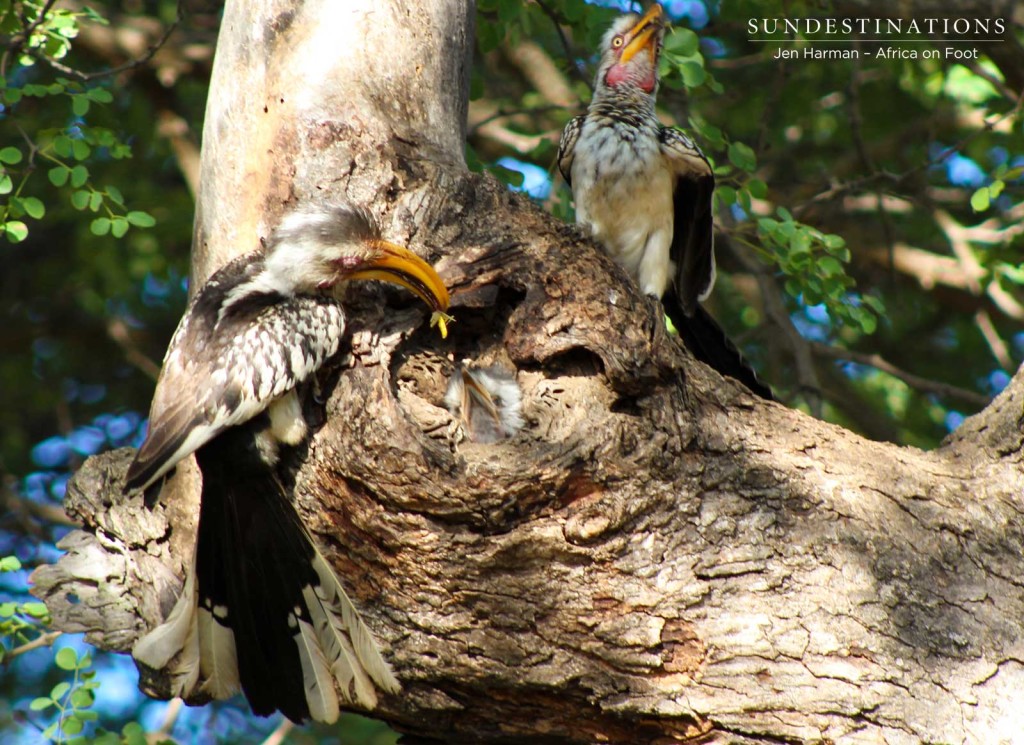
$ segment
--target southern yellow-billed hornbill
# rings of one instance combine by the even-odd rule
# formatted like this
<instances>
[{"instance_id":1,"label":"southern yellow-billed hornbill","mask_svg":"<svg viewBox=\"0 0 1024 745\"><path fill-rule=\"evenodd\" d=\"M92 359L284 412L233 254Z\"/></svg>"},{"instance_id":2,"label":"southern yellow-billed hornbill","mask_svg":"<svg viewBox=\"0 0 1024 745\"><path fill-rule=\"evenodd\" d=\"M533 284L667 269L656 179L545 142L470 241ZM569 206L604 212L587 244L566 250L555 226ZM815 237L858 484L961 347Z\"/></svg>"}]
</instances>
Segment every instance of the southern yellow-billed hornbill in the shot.
<instances>
[{"instance_id":1,"label":"southern yellow-billed hornbill","mask_svg":"<svg viewBox=\"0 0 1024 745\"><path fill-rule=\"evenodd\" d=\"M662 6L654 5L642 16L628 14L616 20L603 39L593 98L586 114L572 118L562 134L558 156L559 169L573 191L577 220L638 283L643 292L662 300L667 314L691 353L723 374L736 378L761 397L773 399L770 388L763 384L722 329L700 304L711 292L715 279L712 203L714 180L712 169L698 146L684 132L661 125L655 114L659 57L664 31Z\"/></svg>"},{"instance_id":2,"label":"southern yellow-billed hornbill","mask_svg":"<svg viewBox=\"0 0 1024 745\"><path fill-rule=\"evenodd\" d=\"M513 435L523 427L522 393L514 374L499 366L477 367L464 363L458 366L450 378L444 399L446 406L453 415L459 419L466 437L472 442L491 444Z\"/></svg>"},{"instance_id":3,"label":"southern yellow-billed hornbill","mask_svg":"<svg viewBox=\"0 0 1024 745\"><path fill-rule=\"evenodd\" d=\"M255 713L265 715L279 709L292 720L335 721L339 713L339 697L372 708L377 702L375 688L397 692L398 682L336 576L305 528L277 471L281 454L308 437L298 390L337 351L347 320L335 293L346 280L381 279L407 287L431 307L443 333L449 294L435 271L415 254L383 240L374 219L361 209L347 206L287 214L271 237L265 251L241 256L213 274L192 300L168 348L152 404L148 434L127 472L126 489L156 490L159 479L194 451L203 479L196 552L181 596L166 620L135 644L134 659L151 669L168 671L175 695L224 699L242 690Z\"/></svg>"}]
</instances>

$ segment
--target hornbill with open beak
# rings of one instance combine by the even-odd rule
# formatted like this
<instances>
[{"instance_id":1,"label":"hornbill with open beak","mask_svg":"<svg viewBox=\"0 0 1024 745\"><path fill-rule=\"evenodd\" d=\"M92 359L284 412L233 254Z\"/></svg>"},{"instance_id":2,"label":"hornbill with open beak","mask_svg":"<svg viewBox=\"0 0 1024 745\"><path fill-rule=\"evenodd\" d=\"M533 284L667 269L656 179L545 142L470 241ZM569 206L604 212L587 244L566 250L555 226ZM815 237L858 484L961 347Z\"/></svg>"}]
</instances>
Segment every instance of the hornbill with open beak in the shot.
<instances>
[{"instance_id":1,"label":"hornbill with open beak","mask_svg":"<svg viewBox=\"0 0 1024 745\"><path fill-rule=\"evenodd\" d=\"M459 419L465 435L472 442L490 444L512 436L523 427L522 392L513 374L499 366L477 367L465 363L457 366L450 378L444 398L445 405L452 414Z\"/></svg>"},{"instance_id":2,"label":"hornbill with open beak","mask_svg":"<svg viewBox=\"0 0 1024 745\"><path fill-rule=\"evenodd\" d=\"M766 400L774 398L715 320L700 304L711 292L715 279L712 203L714 180L712 168L697 145L684 132L661 125L655 114L659 58L664 31L663 10L656 3L642 17L631 13L618 18L603 38L593 98L586 114L572 118L562 133L557 166L573 192L577 220L638 283L643 292L662 300L667 314L691 353L723 374L735 378Z\"/></svg>"},{"instance_id":3,"label":"hornbill with open beak","mask_svg":"<svg viewBox=\"0 0 1024 745\"><path fill-rule=\"evenodd\" d=\"M395 693L400 686L343 587L304 526L277 469L282 452L305 441L309 432L298 391L337 352L347 318L337 293L347 280L380 279L404 286L429 305L444 334L449 295L435 271L414 253L384 240L370 214L348 205L317 211L296 211L284 217L265 249L235 259L213 274L193 298L170 343L152 402L148 434L128 470L125 489L155 491L160 480L181 460L194 452L203 478L196 550L180 598L165 622L143 637L132 650L136 661L155 671L167 670L176 696L224 699L242 690L256 714L267 715L278 709L292 720L336 721L340 698L371 708L378 702L375 687Z\"/></svg>"}]
</instances>

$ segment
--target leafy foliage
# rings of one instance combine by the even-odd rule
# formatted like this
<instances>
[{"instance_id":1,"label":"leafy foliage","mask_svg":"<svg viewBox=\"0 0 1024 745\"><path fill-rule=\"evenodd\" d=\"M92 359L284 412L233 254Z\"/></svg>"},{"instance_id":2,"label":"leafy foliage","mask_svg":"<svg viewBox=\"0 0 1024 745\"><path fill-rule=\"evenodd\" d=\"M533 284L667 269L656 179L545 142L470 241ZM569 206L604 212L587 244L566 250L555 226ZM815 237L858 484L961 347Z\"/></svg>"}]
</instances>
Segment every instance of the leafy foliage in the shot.
<instances>
[{"instance_id":1,"label":"leafy foliage","mask_svg":"<svg viewBox=\"0 0 1024 745\"><path fill-rule=\"evenodd\" d=\"M1019 60L983 58L975 68L943 59L776 60L778 48L802 52L808 41L778 34L774 43L758 43L747 27L748 18L778 17L778 4L764 0L717 4L681 0L666 5L675 22L663 45L659 115L692 133L714 165L720 279L710 307L786 401L878 438L931 447L1005 382L1024 354L1021 254L1018 235L1020 171L1024 164L1018 100L1005 81L1022 79ZM578 3L546 0L519 12L492 2L480 6L481 35L470 120L470 144L480 161L544 166L557 186L543 202L554 214L570 217L568 192L548 161L536 156L538 141L555 142L566 121L588 103L598 40L617 10L588 7L585 21L575 22ZM551 83L552 74L516 52L525 39L542 48L561 73L560 86ZM885 373L865 365L876 355L887 363ZM796 366L798 356L810 356L813 365ZM933 284L939 266L952 272ZM813 6L789 11L814 17ZM545 79L540 88L515 81Z\"/></svg>"},{"instance_id":2,"label":"leafy foliage","mask_svg":"<svg viewBox=\"0 0 1024 745\"><path fill-rule=\"evenodd\" d=\"M1005 384L1024 354L1024 284L1021 189L1024 155L1019 96L1024 84L1024 62L1009 54L985 56L972 67L944 59L803 61L773 59L776 48L804 49L802 37L758 45L747 31L746 19L777 15L779 4L765 0L719 3L681 0L666 4L676 23L664 40L659 115L693 133L714 165L720 277L710 308L786 401L875 438L931 447ZM41 0L0 0L0 195L0 279L8 306L0 336L0 458L14 494L0 534L0 562L0 632L4 640L1 684L11 701L25 695L21 666L30 656L44 659L33 678L41 694L21 704L20 715L50 716L38 729L62 741L141 742L147 725L132 723L104 732L93 715L111 706L114 672L108 656L41 649L12 657L12 651L46 635L45 609L27 597L23 568L55 558L54 542L68 529L45 516L57 511L70 470L93 451L135 442L152 390L152 376L184 304L192 205L181 146L194 143L201 123L217 16L189 15L161 59L102 75L133 55L94 42L92 33L107 24L145 34L177 17L177 0L103 2L90 9L57 8ZM571 195L554 172L555 147L563 126L589 102L597 45L620 6L579 0L479 0L466 162L517 189L530 190L555 217L573 220ZM236 703L183 715L183 742L206 736L243 741L261 738L274 723L253 724ZM351 742L394 742L394 735L365 719L343 724ZM877 356L916 377L913 384L870 363ZM332 736L326 729L310 728L291 737L309 743ZM22 732L22 725L0 711L0 733ZM120 720L145 719L147 705L136 701ZM794 359L810 356L814 379L804 379ZM961 396L920 385L921 378L961 389ZM186 135L152 124L177 116ZM812 16L817 6L798 2L790 11Z\"/></svg>"},{"instance_id":3,"label":"leafy foliage","mask_svg":"<svg viewBox=\"0 0 1024 745\"><path fill-rule=\"evenodd\" d=\"M79 22L105 23L104 19L93 12L56 9L40 2L0 2L0 29L21 39L7 53L17 52L17 65L11 70L4 66L0 80L0 95L7 117L18 121L29 107L55 119L53 126L33 127L32 131L17 127L23 144L8 144L0 150L0 197L6 197L6 203L0 203L0 231L10 242L17 243L28 238L29 228L23 218L41 220L46 214L39 178L32 179L40 167L46 167L49 184L59 189L71 189L70 200L75 209L105 213L91 222L92 230L97 236L109 233L122 238L130 226L151 227L156 223L148 213L137 210L126 214L124 199L119 189L111 185L98 188L91 179L90 165L97 160L129 158L131 147L111 129L90 124L88 117L93 104L106 105L114 101L110 91L95 84L89 85L60 76L47 82L34 69L39 60L53 62L65 58L71 49L71 40L79 35ZM70 104L66 110L58 101Z\"/></svg>"}]
</instances>

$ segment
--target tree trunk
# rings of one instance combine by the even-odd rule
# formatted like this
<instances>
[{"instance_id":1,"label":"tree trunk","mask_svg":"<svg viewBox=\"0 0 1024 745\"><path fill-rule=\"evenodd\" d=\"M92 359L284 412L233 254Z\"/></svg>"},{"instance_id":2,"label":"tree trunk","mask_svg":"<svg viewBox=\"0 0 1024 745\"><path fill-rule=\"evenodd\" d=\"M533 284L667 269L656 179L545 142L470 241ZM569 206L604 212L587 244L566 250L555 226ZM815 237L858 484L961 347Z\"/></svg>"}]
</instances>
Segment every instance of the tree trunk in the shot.
<instances>
[{"instance_id":1,"label":"tree trunk","mask_svg":"<svg viewBox=\"0 0 1024 745\"><path fill-rule=\"evenodd\" d=\"M615 743L730 742L1009 743L1024 731L1024 529L1024 370L995 401L933 453L872 442L779 405L765 403L697 363L665 332L660 313L592 243L490 178L466 172L462 154L474 9L457 0L338 3L333 0L238 0L227 4L208 107L194 257L197 278L259 243L288 204L348 200L368 205L385 225L385 234L435 261L453 292L456 322L445 342L427 327L425 313L404 295L366 289L352 297L351 347L332 378L326 418L295 475L299 507L386 650L404 687L374 712L402 731L447 742ZM81 631L98 647L124 652L172 606L195 529L194 479L183 478L152 512L120 495L128 450L91 458L68 486L67 508L88 526L64 540L67 556L33 576L60 629ZM514 438L486 446L462 440L441 399L453 361L468 357L514 367L524 394L525 429Z\"/></svg>"}]
</instances>

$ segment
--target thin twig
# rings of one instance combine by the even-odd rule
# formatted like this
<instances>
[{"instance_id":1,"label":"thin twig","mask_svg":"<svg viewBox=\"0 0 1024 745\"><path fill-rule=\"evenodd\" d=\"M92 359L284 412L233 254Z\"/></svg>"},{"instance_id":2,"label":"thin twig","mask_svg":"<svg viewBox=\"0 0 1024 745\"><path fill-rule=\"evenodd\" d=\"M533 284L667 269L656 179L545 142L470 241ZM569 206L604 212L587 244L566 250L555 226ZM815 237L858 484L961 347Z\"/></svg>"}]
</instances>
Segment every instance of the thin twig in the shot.
<instances>
[{"instance_id":1,"label":"thin twig","mask_svg":"<svg viewBox=\"0 0 1024 745\"><path fill-rule=\"evenodd\" d=\"M106 328L108 336L121 348L127 361L155 381L159 377L160 365L142 352L136 345L132 339L126 323L122 319L114 317L109 320Z\"/></svg>"},{"instance_id":2,"label":"thin twig","mask_svg":"<svg viewBox=\"0 0 1024 745\"><path fill-rule=\"evenodd\" d=\"M83 73L56 61L44 55L34 55L38 60L43 62L58 72L82 82L88 82L99 78L112 76L135 69L149 62L156 53L167 41L170 36L176 29L180 21L180 3L179 5L179 15L165 30L159 39L140 57L129 61L121 65L105 70L89 73Z\"/></svg>"},{"instance_id":3,"label":"thin twig","mask_svg":"<svg viewBox=\"0 0 1024 745\"><path fill-rule=\"evenodd\" d=\"M977 76L985 80L1005 99L1012 103L1017 99L1017 95L1000 79L982 67L976 62L962 62Z\"/></svg>"},{"instance_id":4,"label":"thin twig","mask_svg":"<svg viewBox=\"0 0 1024 745\"><path fill-rule=\"evenodd\" d=\"M64 633L60 631L50 631L43 634L33 640L14 648L6 653L3 660L3 665L6 666L16 657L39 648L51 646Z\"/></svg>"},{"instance_id":5,"label":"thin twig","mask_svg":"<svg viewBox=\"0 0 1024 745\"><path fill-rule=\"evenodd\" d=\"M547 113L551 111L564 109L566 107L556 104L551 104L534 107L528 107L517 109L500 109L494 113L485 117L479 121L474 123L469 131L470 136L475 135L480 128L498 119L512 117L520 115L534 115Z\"/></svg>"},{"instance_id":6,"label":"thin twig","mask_svg":"<svg viewBox=\"0 0 1024 745\"><path fill-rule=\"evenodd\" d=\"M849 361L872 367L889 374L917 390L924 392L957 399L979 409L985 407L989 402L989 398L981 394L949 384L921 377L900 369L877 354L867 354L831 346L820 342L810 341L811 349L819 356Z\"/></svg>"},{"instance_id":7,"label":"thin twig","mask_svg":"<svg viewBox=\"0 0 1024 745\"><path fill-rule=\"evenodd\" d=\"M1014 367L1007 344L999 334L988 311L982 308L975 315L975 323L993 355L996 360L1004 370L1011 371Z\"/></svg>"},{"instance_id":8,"label":"thin twig","mask_svg":"<svg viewBox=\"0 0 1024 745\"><path fill-rule=\"evenodd\" d=\"M169 701L164 716L163 722L155 734L160 735L164 737L169 736L184 706L184 701L179 697L175 697Z\"/></svg>"},{"instance_id":9,"label":"thin twig","mask_svg":"<svg viewBox=\"0 0 1024 745\"><path fill-rule=\"evenodd\" d=\"M946 235L955 256L960 265L967 280L968 291L977 296L986 295L1007 315L1019 317L1024 314L1024 309L1018 301L1003 290L997 279L992 278L984 288L980 282L986 275L985 269L975 255L970 243L969 233L945 210L935 210L932 215L936 223Z\"/></svg>"},{"instance_id":10,"label":"thin twig","mask_svg":"<svg viewBox=\"0 0 1024 745\"><path fill-rule=\"evenodd\" d=\"M281 722L269 736L265 739L261 745L280 745L294 726L292 722L285 718Z\"/></svg>"},{"instance_id":11,"label":"thin twig","mask_svg":"<svg viewBox=\"0 0 1024 745\"><path fill-rule=\"evenodd\" d=\"M565 54L566 60L575 77L586 85L593 92L593 83L585 76L576 63L576 56L564 31L560 20L557 13L552 9L542 0L534 0L543 13L548 16L551 20L562 45Z\"/></svg>"},{"instance_id":12,"label":"thin twig","mask_svg":"<svg viewBox=\"0 0 1024 745\"><path fill-rule=\"evenodd\" d=\"M894 174L883 170L831 187L790 208L794 215L800 215L813 205L836 197L848 192L862 189L882 180L888 180L894 187L917 174L943 162L948 158L985 133L992 131L1003 121L1016 116L1024 103L1024 94L1023 92L1012 109L986 122L983 127L967 135L959 141L944 149L934 157L930 158L900 174Z\"/></svg>"},{"instance_id":13,"label":"thin twig","mask_svg":"<svg viewBox=\"0 0 1024 745\"><path fill-rule=\"evenodd\" d=\"M865 141L863 134L863 119L861 109L860 87L863 70L858 56L854 64L854 69L847 88L849 97L847 109L852 138L863 167L868 172L874 172L878 170ZM878 213L885 243L889 254L890 273L894 273L894 233L890 217L887 211L880 209ZM881 205L884 195L881 189L876 188L874 192ZM855 46L859 49L859 43Z\"/></svg>"},{"instance_id":14,"label":"thin twig","mask_svg":"<svg viewBox=\"0 0 1024 745\"><path fill-rule=\"evenodd\" d=\"M41 24L45 21L46 17L57 0L47 0L46 3L33 21L26 25L26 20L24 14L21 15L21 21L23 25L23 31L12 38L0 64L0 75L6 76L8 61L11 55L16 55L21 51Z\"/></svg>"}]
</instances>

